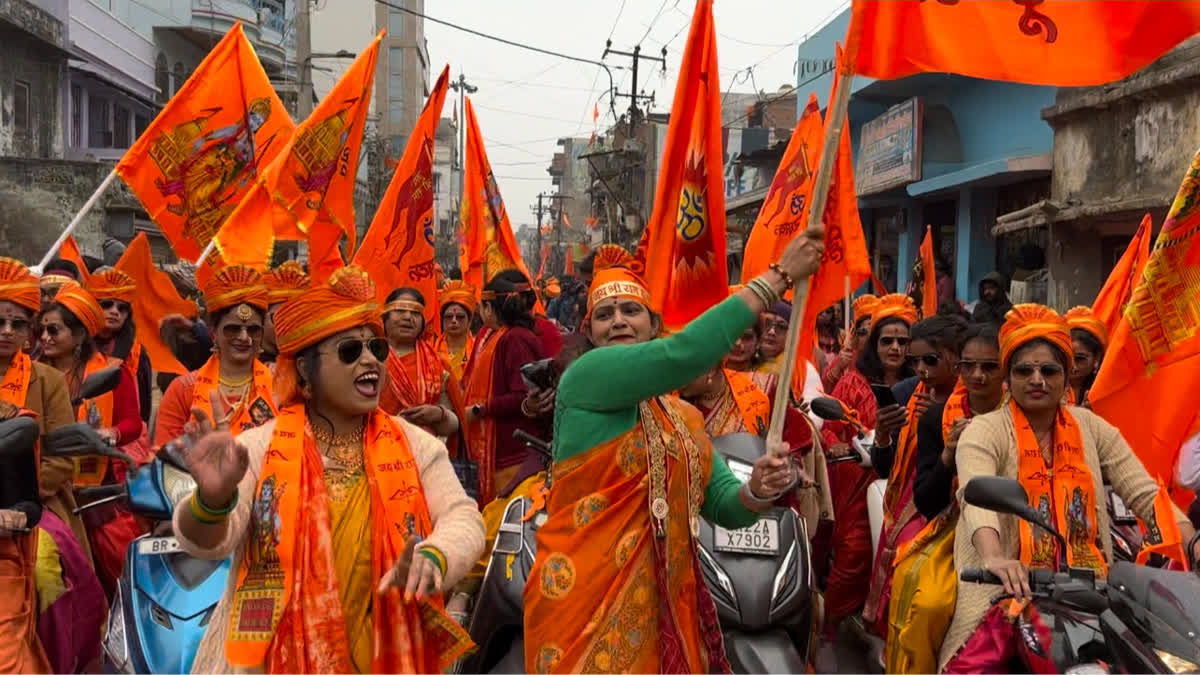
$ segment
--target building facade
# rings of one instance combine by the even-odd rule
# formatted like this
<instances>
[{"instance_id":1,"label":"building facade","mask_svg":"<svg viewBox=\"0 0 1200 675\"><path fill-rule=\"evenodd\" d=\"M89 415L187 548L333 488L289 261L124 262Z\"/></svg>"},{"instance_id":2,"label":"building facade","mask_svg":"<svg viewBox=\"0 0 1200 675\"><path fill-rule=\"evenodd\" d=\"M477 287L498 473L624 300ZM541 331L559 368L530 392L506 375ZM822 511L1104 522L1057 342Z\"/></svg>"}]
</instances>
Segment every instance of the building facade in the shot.
<instances>
[{"instance_id":1,"label":"building facade","mask_svg":"<svg viewBox=\"0 0 1200 675\"><path fill-rule=\"evenodd\" d=\"M379 117L379 134L389 142L389 156L396 159L400 157L428 95L430 87L430 70L423 18L379 3L373 3L376 7L378 26L388 31L381 45L379 61L379 76L376 81L375 108ZM398 0L394 3L420 13L424 12L425 0Z\"/></svg>"}]
</instances>

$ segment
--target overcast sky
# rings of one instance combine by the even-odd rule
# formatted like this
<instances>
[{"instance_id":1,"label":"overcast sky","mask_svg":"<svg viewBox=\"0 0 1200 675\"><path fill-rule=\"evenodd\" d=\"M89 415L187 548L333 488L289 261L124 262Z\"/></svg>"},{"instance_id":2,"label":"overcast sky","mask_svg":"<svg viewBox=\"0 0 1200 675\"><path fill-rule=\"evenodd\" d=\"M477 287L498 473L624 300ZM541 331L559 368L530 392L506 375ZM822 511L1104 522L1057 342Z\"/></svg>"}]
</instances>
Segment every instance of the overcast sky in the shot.
<instances>
[{"instance_id":1,"label":"overcast sky","mask_svg":"<svg viewBox=\"0 0 1200 675\"><path fill-rule=\"evenodd\" d=\"M601 68L516 48L427 21L425 27L430 57L431 82L448 61L453 79L461 72L480 90L472 98L488 154L514 228L534 221L530 208L539 192L554 192L547 170L558 137L591 135L593 106L606 91L609 81ZM642 61L639 67L639 88L656 94L655 110L668 113L694 4L690 0L425 0L425 14L513 41L586 58L599 59L611 34L614 49L630 52L640 42L643 54L657 55L664 44L668 50L665 76L658 63ZM846 0L715 0L714 13L718 34L718 56L723 90L776 92L781 85L796 83L794 71L798 42L849 4ZM619 90L627 94L630 84L629 57L609 55L606 59ZM600 129L606 129L613 121L606 94L600 102ZM617 111L628 108L628 99L618 99ZM451 100L447 100L444 116L451 117Z\"/></svg>"}]
</instances>

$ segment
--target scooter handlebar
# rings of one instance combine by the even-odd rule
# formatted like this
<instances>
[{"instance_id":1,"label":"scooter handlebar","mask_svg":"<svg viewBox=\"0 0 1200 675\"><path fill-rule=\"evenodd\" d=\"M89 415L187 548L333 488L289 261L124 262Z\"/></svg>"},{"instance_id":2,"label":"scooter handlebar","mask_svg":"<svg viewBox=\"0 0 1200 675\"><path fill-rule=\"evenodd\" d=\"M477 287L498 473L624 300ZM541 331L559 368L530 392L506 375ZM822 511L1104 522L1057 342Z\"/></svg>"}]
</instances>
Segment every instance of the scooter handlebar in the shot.
<instances>
[{"instance_id":1,"label":"scooter handlebar","mask_svg":"<svg viewBox=\"0 0 1200 675\"><path fill-rule=\"evenodd\" d=\"M980 568L967 568L962 571L960 575L960 580L964 582L975 583L980 583L998 585L1003 585L1003 581L997 576L988 570Z\"/></svg>"}]
</instances>

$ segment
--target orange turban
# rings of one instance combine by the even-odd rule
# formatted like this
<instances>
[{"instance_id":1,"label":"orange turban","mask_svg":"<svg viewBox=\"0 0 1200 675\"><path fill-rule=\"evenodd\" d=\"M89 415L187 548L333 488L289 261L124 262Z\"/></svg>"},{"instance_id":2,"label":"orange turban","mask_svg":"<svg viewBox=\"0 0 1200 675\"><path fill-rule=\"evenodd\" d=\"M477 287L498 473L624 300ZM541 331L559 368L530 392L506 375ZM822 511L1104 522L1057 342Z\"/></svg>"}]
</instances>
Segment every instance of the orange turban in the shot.
<instances>
[{"instance_id":1,"label":"orange turban","mask_svg":"<svg viewBox=\"0 0 1200 675\"><path fill-rule=\"evenodd\" d=\"M909 296L897 293L881 296L871 308L871 332L884 319L895 317L905 321L910 327L918 320L917 308Z\"/></svg>"},{"instance_id":2,"label":"orange turban","mask_svg":"<svg viewBox=\"0 0 1200 675\"><path fill-rule=\"evenodd\" d=\"M1069 358L1073 353L1073 345L1070 335L1070 327L1066 320L1051 308L1039 304L1023 303L1015 306L1007 313L1005 322L999 331L999 337L1002 365L1007 371L1011 356L1022 346L1036 339L1044 339L1062 350L1063 354Z\"/></svg>"},{"instance_id":3,"label":"orange turban","mask_svg":"<svg viewBox=\"0 0 1200 675\"><path fill-rule=\"evenodd\" d=\"M275 371L275 393L281 406L294 402L299 392L295 361L296 353L342 331L361 326L367 326L377 335L383 335L382 314L376 298L376 287L366 272L357 267L349 266L338 270L323 284L312 288L284 303L277 311L274 319L279 353Z\"/></svg>"},{"instance_id":4,"label":"orange turban","mask_svg":"<svg viewBox=\"0 0 1200 675\"><path fill-rule=\"evenodd\" d=\"M35 313L41 309L41 299L39 282L23 263L12 258L0 257L0 300L8 301L25 308Z\"/></svg>"},{"instance_id":5,"label":"orange turban","mask_svg":"<svg viewBox=\"0 0 1200 675\"><path fill-rule=\"evenodd\" d=\"M608 267L603 269L595 268L593 278L588 297L588 317L590 317L592 310L599 302L612 297L636 300L647 307L651 306L650 295L643 280L631 270L625 267Z\"/></svg>"},{"instance_id":6,"label":"orange turban","mask_svg":"<svg viewBox=\"0 0 1200 675\"><path fill-rule=\"evenodd\" d=\"M852 305L853 319L855 323L866 317L872 316L874 311L879 303L879 298L872 294L864 294L855 299Z\"/></svg>"},{"instance_id":7,"label":"orange turban","mask_svg":"<svg viewBox=\"0 0 1200 675\"><path fill-rule=\"evenodd\" d=\"M476 311L478 303L473 286L460 280L448 280L439 293L439 303L440 309L444 309L448 304L455 303L464 306L471 315Z\"/></svg>"},{"instance_id":8,"label":"orange turban","mask_svg":"<svg viewBox=\"0 0 1200 675\"><path fill-rule=\"evenodd\" d=\"M268 271L262 278L267 289L269 306L284 302L306 291L311 285L310 278L299 262L292 260L283 263L277 267Z\"/></svg>"},{"instance_id":9,"label":"orange turban","mask_svg":"<svg viewBox=\"0 0 1200 675\"><path fill-rule=\"evenodd\" d=\"M537 284L545 297L551 299L557 298L561 293L561 286L557 277L551 277L544 279L539 279Z\"/></svg>"},{"instance_id":10,"label":"orange turban","mask_svg":"<svg viewBox=\"0 0 1200 675\"><path fill-rule=\"evenodd\" d=\"M610 243L601 245L595 249L593 260L593 271L611 267L630 267L634 260L633 256L625 249L619 245Z\"/></svg>"},{"instance_id":11,"label":"orange turban","mask_svg":"<svg viewBox=\"0 0 1200 675\"><path fill-rule=\"evenodd\" d=\"M1076 306L1065 313L1064 317L1071 329L1080 329L1094 336L1100 342L1102 350L1107 348L1109 333L1106 325L1094 316L1090 307L1086 306Z\"/></svg>"},{"instance_id":12,"label":"orange turban","mask_svg":"<svg viewBox=\"0 0 1200 675\"><path fill-rule=\"evenodd\" d=\"M240 304L246 304L263 312L267 310L269 303L268 291L259 272L247 266L236 265L223 268L206 283L202 291L205 299L207 310L210 315Z\"/></svg>"},{"instance_id":13,"label":"orange turban","mask_svg":"<svg viewBox=\"0 0 1200 675\"><path fill-rule=\"evenodd\" d=\"M61 286L54 298L54 303L61 305L77 318L89 336L95 336L105 324L105 318L102 309L94 296L77 283L71 282Z\"/></svg>"},{"instance_id":14,"label":"orange turban","mask_svg":"<svg viewBox=\"0 0 1200 675\"><path fill-rule=\"evenodd\" d=\"M115 269L109 269L101 273L91 275L89 282L88 290L99 300L111 299L131 305L135 302L136 294L136 283L130 276L123 272Z\"/></svg>"}]
</instances>

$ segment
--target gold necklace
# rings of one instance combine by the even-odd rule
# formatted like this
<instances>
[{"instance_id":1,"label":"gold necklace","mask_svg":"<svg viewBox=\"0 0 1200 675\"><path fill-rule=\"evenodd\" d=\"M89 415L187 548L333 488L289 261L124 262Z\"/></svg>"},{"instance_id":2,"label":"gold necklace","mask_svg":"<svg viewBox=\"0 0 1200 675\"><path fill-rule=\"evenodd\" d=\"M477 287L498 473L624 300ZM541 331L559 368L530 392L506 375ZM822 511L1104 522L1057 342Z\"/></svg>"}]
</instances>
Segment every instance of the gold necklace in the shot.
<instances>
[{"instance_id":1,"label":"gold necklace","mask_svg":"<svg viewBox=\"0 0 1200 675\"><path fill-rule=\"evenodd\" d=\"M362 442L365 430L361 428L350 434L344 435L338 435L313 426L313 432L318 444L324 446L323 454L340 465L342 471L352 474L360 472L364 465L362 449Z\"/></svg>"},{"instance_id":2,"label":"gold necklace","mask_svg":"<svg viewBox=\"0 0 1200 675\"><path fill-rule=\"evenodd\" d=\"M219 376L219 384L231 390L234 390L242 388L251 383L253 376L252 372L244 377L236 380L227 378L223 376Z\"/></svg>"}]
</instances>

